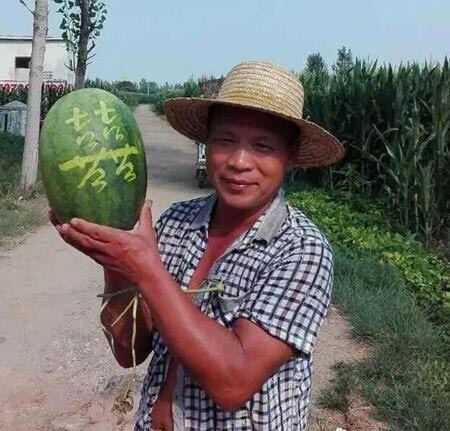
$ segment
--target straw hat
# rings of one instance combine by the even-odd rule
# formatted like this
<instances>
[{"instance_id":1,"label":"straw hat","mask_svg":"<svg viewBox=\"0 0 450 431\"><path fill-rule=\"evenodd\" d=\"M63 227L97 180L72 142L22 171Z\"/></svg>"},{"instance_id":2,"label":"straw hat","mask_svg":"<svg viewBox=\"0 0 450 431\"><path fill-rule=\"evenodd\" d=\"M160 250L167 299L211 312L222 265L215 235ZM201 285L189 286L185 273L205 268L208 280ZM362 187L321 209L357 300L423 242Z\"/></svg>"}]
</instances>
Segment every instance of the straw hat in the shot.
<instances>
[{"instance_id":1,"label":"straw hat","mask_svg":"<svg viewBox=\"0 0 450 431\"><path fill-rule=\"evenodd\" d=\"M271 114L290 121L300 128L299 149L294 165L303 168L326 166L333 164L343 157L344 149L341 143L331 134L316 124L302 118L304 98L304 90L299 80L294 74L283 68L267 62L250 61L237 64L225 77L216 99L196 98L176 98L165 101L164 108L167 119L173 128L194 141L206 142L208 130L208 113L211 106L219 104L254 109Z\"/></svg>"}]
</instances>

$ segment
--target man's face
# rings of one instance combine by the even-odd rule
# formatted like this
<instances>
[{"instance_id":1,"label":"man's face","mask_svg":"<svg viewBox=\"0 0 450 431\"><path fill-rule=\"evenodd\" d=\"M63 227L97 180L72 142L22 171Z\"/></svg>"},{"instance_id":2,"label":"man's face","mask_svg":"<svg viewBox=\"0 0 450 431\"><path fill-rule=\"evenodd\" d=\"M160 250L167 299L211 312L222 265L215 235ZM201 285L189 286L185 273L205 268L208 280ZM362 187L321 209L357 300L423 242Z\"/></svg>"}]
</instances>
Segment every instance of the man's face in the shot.
<instances>
[{"instance_id":1,"label":"man's face","mask_svg":"<svg viewBox=\"0 0 450 431\"><path fill-rule=\"evenodd\" d=\"M266 205L283 182L284 176L291 163L296 152L295 146L289 146L289 140L292 133L292 128L288 123L269 114L242 108L223 106L216 106L210 119L209 134L206 149L206 161L208 176L217 193L220 200L227 206L235 209L246 210L256 210Z\"/></svg>"}]
</instances>

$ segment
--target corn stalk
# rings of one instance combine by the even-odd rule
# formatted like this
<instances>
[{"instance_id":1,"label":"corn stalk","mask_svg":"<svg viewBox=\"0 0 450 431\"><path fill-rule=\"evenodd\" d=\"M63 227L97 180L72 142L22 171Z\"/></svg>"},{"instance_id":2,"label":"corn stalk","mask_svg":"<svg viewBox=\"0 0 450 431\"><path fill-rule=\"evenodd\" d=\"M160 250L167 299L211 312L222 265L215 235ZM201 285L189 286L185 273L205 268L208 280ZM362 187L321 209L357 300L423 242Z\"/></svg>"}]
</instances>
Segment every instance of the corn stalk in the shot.
<instances>
[{"instance_id":1,"label":"corn stalk","mask_svg":"<svg viewBox=\"0 0 450 431\"><path fill-rule=\"evenodd\" d=\"M407 64L394 68L390 65L379 66L374 62L357 59L344 67L334 66L332 74L321 70L315 75L310 69L299 76L305 88L305 98L304 116L326 128L341 140L346 148L346 159L336 167L306 172L310 179L331 190L338 190L386 199L390 207L398 213L399 221L405 230L412 232L429 244L433 238L445 238L448 227L449 180L450 100L450 76L447 57L442 64L429 65Z\"/></svg>"}]
</instances>

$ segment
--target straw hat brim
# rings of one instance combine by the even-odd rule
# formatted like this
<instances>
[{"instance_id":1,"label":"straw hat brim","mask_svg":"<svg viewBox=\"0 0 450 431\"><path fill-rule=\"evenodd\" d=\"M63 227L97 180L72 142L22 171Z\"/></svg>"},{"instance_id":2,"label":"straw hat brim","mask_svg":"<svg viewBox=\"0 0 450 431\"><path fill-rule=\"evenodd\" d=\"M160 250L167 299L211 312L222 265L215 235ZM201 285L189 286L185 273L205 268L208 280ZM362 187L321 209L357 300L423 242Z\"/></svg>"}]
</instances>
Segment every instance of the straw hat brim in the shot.
<instances>
[{"instance_id":1,"label":"straw hat brim","mask_svg":"<svg viewBox=\"0 0 450 431\"><path fill-rule=\"evenodd\" d=\"M164 109L167 120L174 129L192 140L205 143L207 139L209 109L214 105L224 105L252 109L268 113L291 122L298 126L300 130L299 147L296 159L293 164L296 167L308 168L329 166L340 160L344 155L345 151L343 146L336 137L315 123L302 119L289 116L270 109L266 109L259 106L252 106L248 103L244 104L215 99L197 98L174 98L164 101Z\"/></svg>"}]
</instances>

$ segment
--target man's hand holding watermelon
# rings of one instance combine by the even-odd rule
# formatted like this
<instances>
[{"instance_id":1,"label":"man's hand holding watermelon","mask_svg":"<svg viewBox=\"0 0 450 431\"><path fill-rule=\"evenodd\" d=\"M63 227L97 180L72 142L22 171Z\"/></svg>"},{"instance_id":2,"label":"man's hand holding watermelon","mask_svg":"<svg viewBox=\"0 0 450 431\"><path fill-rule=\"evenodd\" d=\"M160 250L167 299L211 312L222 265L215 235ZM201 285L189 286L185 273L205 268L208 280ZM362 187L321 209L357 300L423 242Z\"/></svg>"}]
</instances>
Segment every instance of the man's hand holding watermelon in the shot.
<instances>
[{"instance_id":1,"label":"man's hand holding watermelon","mask_svg":"<svg viewBox=\"0 0 450 431\"><path fill-rule=\"evenodd\" d=\"M138 285L146 278L146 272L158 265L162 268L163 264L160 257L154 230L152 224L152 217L149 205L145 202L140 211L139 221L134 229L128 231L92 223L82 219L74 218L69 223L59 224L53 211L50 212L50 218L62 238L68 243L90 257L105 268L119 274L131 283Z\"/></svg>"}]
</instances>

